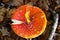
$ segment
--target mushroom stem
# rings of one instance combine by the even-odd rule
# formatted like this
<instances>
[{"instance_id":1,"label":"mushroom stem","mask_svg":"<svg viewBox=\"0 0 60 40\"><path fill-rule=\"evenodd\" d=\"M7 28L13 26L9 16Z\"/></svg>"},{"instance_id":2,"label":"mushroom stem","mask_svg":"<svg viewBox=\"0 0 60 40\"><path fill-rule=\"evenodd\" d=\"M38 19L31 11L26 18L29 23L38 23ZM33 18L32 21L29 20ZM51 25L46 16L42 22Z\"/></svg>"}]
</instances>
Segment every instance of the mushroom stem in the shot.
<instances>
[{"instance_id":1,"label":"mushroom stem","mask_svg":"<svg viewBox=\"0 0 60 40\"><path fill-rule=\"evenodd\" d=\"M26 40L32 40L32 38L28 39Z\"/></svg>"}]
</instances>

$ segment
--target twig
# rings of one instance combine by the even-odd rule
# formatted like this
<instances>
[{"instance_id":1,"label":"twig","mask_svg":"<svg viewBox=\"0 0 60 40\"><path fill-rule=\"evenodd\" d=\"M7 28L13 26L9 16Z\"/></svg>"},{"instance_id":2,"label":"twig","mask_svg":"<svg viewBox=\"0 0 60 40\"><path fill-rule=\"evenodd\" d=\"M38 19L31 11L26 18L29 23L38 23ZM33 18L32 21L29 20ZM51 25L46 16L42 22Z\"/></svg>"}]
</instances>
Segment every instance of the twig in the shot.
<instances>
[{"instance_id":1,"label":"twig","mask_svg":"<svg viewBox=\"0 0 60 40\"><path fill-rule=\"evenodd\" d=\"M49 40L52 40L56 30L58 23L58 14L56 15L55 24L54 22L52 33L50 35Z\"/></svg>"}]
</instances>

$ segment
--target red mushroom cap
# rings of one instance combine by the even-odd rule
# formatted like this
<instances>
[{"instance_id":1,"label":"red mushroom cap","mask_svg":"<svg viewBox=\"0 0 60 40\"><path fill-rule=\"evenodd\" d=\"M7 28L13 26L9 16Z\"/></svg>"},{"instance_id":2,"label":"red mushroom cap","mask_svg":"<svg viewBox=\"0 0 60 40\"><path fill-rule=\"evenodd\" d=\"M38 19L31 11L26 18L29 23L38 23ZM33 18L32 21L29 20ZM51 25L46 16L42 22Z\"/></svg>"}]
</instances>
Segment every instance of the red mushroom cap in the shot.
<instances>
[{"instance_id":1,"label":"red mushroom cap","mask_svg":"<svg viewBox=\"0 0 60 40\"><path fill-rule=\"evenodd\" d=\"M28 38L34 38L42 34L44 31L46 27L47 21L45 13L39 8L34 6L28 5L22 5L24 6L20 6L13 14L11 20L13 20L14 24L13 22L11 26L13 30L17 35L27 39ZM14 22L14 20L15 20L15 21Z\"/></svg>"}]
</instances>

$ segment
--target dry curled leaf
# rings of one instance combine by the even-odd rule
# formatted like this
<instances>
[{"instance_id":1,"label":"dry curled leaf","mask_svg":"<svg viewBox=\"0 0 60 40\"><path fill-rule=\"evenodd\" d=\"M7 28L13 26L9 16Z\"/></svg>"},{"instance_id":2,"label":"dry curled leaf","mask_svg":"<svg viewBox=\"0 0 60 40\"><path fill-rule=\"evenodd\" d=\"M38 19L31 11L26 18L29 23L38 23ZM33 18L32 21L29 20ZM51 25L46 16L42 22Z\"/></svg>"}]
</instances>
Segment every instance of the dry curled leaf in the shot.
<instances>
[{"instance_id":1,"label":"dry curled leaf","mask_svg":"<svg viewBox=\"0 0 60 40\"><path fill-rule=\"evenodd\" d=\"M41 0L38 2L38 6L43 9L46 10L48 10L49 9L48 5L48 3L49 5L48 0Z\"/></svg>"},{"instance_id":2,"label":"dry curled leaf","mask_svg":"<svg viewBox=\"0 0 60 40\"><path fill-rule=\"evenodd\" d=\"M2 27L2 29L0 29L0 31L1 31L3 36L8 35L9 36L10 35L7 29L7 28Z\"/></svg>"},{"instance_id":3,"label":"dry curled leaf","mask_svg":"<svg viewBox=\"0 0 60 40\"><path fill-rule=\"evenodd\" d=\"M23 0L13 0L13 4L16 6L19 6L23 4Z\"/></svg>"},{"instance_id":4,"label":"dry curled leaf","mask_svg":"<svg viewBox=\"0 0 60 40\"><path fill-rule=\"evenodd\" d=\"M10 0L2 0L3 3L5 3L9 1Z\"/></svg>"},{"instance_id":5,"label":"dry curled leaf","mask_svg":"<svg viewBox=\"0 0 60 40\"><path fill-rule=\"evenodd\" d=\"M6 14L4 12L0 12L0 15L4 16Z\"/></svg>"},{"instance_id":6,"label":"dry curled leaf","mask_svg":"<svg viewBox=\"0 0 60 40\"><path fill-rule=\"evenodd\" d=\"M11 18L11 17L13 13L16 9L17 8L12 8L14 9L10 9L7 14L7 18Z\"/></svg>"},{"instance_id":7,"label":"dry curled leaf","mask_svg":"<svg viewBox=\"0 0 60 40\"><path fill-rule=\"evenodd\" d=\"M0 12L6 12L6 7L5 9L4 7L0 9Z\"/></svg>"},{"instance_id":8,"label":"dry curled leaf","mask_svg":"<svg viewBox=\"0 0 60 40\"><path fill-rule=\"evenodd\" d=\"M58 31L60 34L60 24L58 27Z\"/></svg>"},{"instance_id":9,"label":"dry curled leaf","mask_svg":"<svg viewBox=\"0 0 60 40\"><path fill-rule=\"evenodd\" d=\"M56 6L55 5L55 10L59 8L60 8L60 5Z\"/></svg>"},{"instance_id":10,"label":"dry curled leaf","mask_svg":"<svg viewBox=\"0 0 60 40\"><path fill-rule=\"evenodd\" d=\"M4 18L1 14L0 17L0 22L2 22Z\"/></svg>"}]
</instances>

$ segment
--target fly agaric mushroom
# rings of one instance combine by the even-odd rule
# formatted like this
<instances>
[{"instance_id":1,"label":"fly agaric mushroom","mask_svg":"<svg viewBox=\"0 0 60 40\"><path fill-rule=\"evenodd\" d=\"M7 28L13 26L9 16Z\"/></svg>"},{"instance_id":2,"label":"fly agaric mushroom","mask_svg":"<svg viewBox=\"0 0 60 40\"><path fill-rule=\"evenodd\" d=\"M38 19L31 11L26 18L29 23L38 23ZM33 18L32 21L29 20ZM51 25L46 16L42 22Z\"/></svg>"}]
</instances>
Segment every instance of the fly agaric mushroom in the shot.
<instances>
[{"instance_id":1,"label":"fly agaric mushroom","mask_svg":"<svg viewBox=\"0 0 60 40\"><path fill-rule=\"evenodd\" d=\"M34 38L42 34L44 31L46 27L47 21L45 13L39 8L34 6L32 6L28 4L26 5L20 6L13 14L11 18L11 19L13 22L11 26L13 30L17 35L27 39L30 38Z\"/></svg>"}]
</instances>

